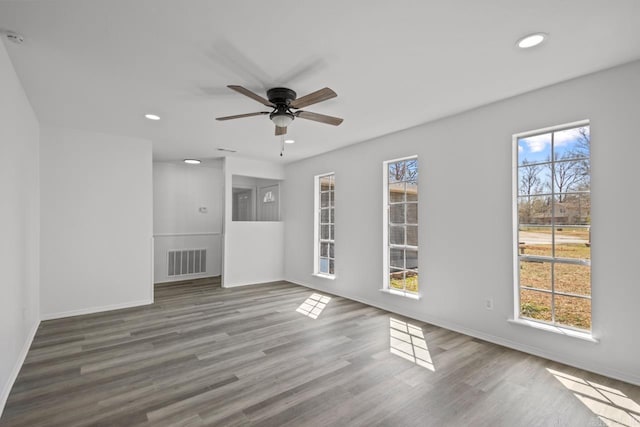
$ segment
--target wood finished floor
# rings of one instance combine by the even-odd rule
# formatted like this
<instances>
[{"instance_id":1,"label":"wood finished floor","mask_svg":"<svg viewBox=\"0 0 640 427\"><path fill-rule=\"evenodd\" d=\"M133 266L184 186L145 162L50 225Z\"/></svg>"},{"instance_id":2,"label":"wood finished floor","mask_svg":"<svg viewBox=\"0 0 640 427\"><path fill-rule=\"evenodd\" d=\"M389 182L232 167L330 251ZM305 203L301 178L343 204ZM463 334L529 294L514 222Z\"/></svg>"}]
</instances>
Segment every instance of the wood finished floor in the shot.
<instances>
[{"instance_id":1,"label":"wood finished floor","mask_svg":"<svg viewBox=\"0 0 640 427\"><path fill-rule=\"evenodd\" d=\"M285 282L223 290L216 279L156 286L155 305L42 322L0 420L0 426L197 426L201 425L334 426L597 426L617 420L623 425L640 425L640 388L518 352L339 297L321 294L331 298L323 309L317 298L300 307L315 291Z\"/></svg>"}]
</instances>

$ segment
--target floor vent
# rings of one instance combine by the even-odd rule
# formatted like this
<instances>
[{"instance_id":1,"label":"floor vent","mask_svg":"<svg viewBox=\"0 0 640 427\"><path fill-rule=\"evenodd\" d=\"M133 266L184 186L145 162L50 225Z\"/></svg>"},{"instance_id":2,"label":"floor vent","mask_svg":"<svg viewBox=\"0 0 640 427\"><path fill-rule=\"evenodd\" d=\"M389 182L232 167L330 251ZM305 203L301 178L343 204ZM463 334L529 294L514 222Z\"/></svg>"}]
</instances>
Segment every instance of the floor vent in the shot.
<instances>
[{"instance_id":1,"label":"floor vent","mask_svg":"<svg viewBox=\"0 0 640 427\"><path fill-rule=\"evenodd\" d=\"M168 251L168 276L176 276L202 273L206 272L206 249L183 249L183 250Z\"/></svg>"}]
</instances>

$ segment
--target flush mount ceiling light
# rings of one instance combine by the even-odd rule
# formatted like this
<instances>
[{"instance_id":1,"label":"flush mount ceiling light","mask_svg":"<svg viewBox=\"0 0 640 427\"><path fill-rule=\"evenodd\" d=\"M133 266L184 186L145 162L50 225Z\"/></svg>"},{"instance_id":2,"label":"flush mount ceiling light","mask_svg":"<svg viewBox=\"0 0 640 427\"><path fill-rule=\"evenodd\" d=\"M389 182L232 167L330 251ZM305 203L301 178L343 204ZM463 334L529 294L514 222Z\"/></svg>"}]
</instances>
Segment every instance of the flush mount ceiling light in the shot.
<instances>
[{"instance_id":1,"label":"flush mount ceiling light","mask_svg":"<svg viewBox=\"0 0 640 427\"><path fill-rule=\"evenodd\" d=\"M158 115L152 114L145 114L145 118L150 119L148 120L152 120L156 121L161 119L160 118Z\"/></svg>"},{"instance_id":2,"label":"flush mount ceiling light","mask_svg":"<svg viewBox=\"0 0 640 427\"><path fill-rule=\"evenodd\" d=\"M526 36L518 40L517 45L519 48L524 49L530 48L539 45L546 39L548 35L544 33L535 33Z\"/></svg>"},{"instance_id":3,"label":"flush mount ceiling light","mask_svg":"<svg viewBox=\"0 0 640 427\"><path fill-rule=\"evenodd\" d=\"M295 140L291 139L287 139L283 141L287 144L291 144L295 143Z\"/></svg>"},{"instance_id":4,"label":"flush mount ceiling light","mask_svg":"<svg viewBox=\"0 0 640 427\"><path fill-rule=\"evenodd\" d=\"M201 162L200 160L196 159L183 159L184 163L189 164L200 164Z\"/></svg>"}]
</instances>

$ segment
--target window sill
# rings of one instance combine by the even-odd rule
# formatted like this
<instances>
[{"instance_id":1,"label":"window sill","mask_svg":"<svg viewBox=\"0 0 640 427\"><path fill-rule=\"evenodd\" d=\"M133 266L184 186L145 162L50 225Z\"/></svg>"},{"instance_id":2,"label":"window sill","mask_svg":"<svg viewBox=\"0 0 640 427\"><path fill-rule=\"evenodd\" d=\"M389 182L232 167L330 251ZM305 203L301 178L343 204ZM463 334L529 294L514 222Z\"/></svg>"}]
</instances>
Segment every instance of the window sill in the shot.
<instances>
[{"instance_id":1,"label":"window sill","mask_svg":"<svg viewBox=\"0 0 640 427\"><path fill-rule=\"evenodd\" d=\"M312 276L330 280L334 280L337 278L335 277L337 276L333 275L318 273L313 273Z\"/></svg>"},{"instance_id":2,"label":"window sill","mask_svg":"<svg viewBox=\"0 0 640 427\"><path fill-rule=\"evenodd\" d=\"M385 288L379 289L380 292L386 293L392 295L399 296L410 299L414 300L418 300L422 299L420 294L410 293L408 292L391 289Z\"/></svg>"},{"instance_id":3,"label":"window sill","mask_svg":"<svg viewBox=\"0 0 640 427\"><path fill-rule=\"evenodd\" d=\"M508 322L519 325L526 326L566 336L583 340L594 343L599 343L598 339L594 338L590 332L583 332L570 329L547 324L526 319L508 319Z\"/></svg>"}]
</instances>

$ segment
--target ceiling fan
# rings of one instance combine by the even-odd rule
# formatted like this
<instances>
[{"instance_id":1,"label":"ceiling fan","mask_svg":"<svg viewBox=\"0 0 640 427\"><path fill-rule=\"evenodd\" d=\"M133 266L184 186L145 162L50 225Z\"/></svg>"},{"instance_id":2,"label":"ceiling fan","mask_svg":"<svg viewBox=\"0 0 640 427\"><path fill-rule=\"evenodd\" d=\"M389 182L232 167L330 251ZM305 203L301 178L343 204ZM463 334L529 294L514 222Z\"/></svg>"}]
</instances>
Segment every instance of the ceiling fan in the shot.
<instances>
[{"instance_id":1,"label":"ceiling fan","mask_svg":"<svg viewBox=\"0 0 640 427\"><path fill-rule=\"evenodd\" d=\"M215 118L221 121L263 115L269 115L269 117L275 125L275 135L285 135L287 132L287 126L296 118L300 118L337 126L343 122L344 119L306 111L300 110L302 108L336 97L337 95L333 90L327 87L298 98L296 92L290 89L281 87L272 88L267 91L267 99L241 86L233 85L226 86L235 91L255 100L268 107L272 108L272 111L265 111Z\"/></svg>"}]
</instances>

